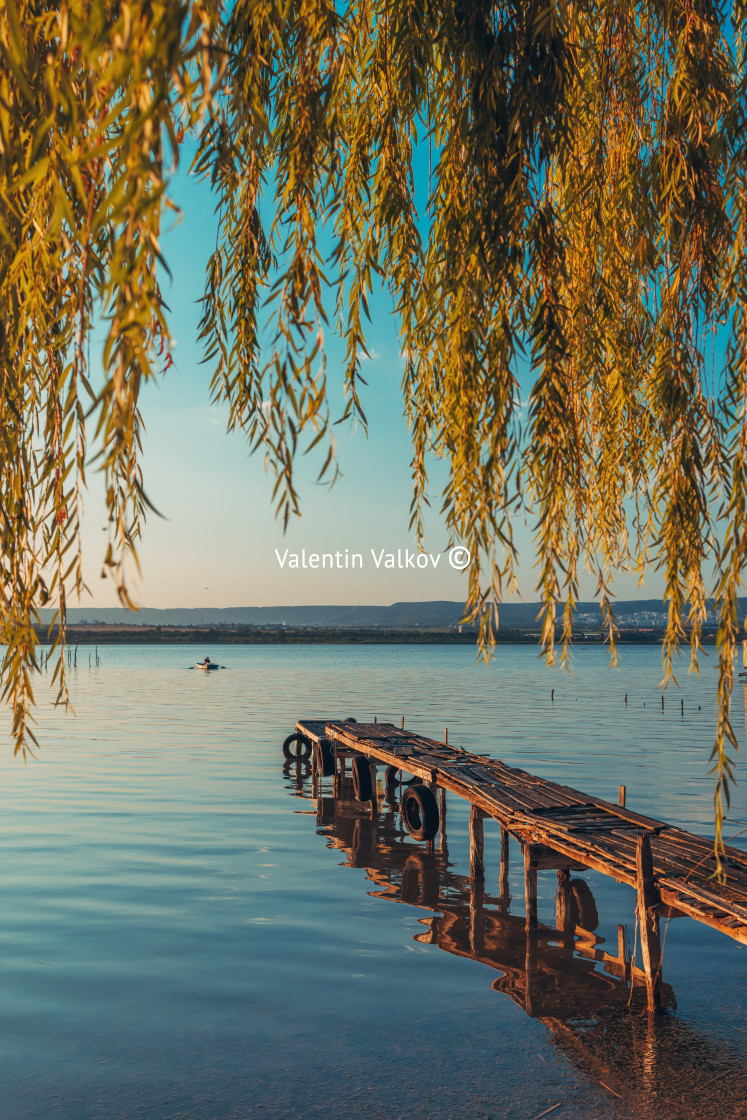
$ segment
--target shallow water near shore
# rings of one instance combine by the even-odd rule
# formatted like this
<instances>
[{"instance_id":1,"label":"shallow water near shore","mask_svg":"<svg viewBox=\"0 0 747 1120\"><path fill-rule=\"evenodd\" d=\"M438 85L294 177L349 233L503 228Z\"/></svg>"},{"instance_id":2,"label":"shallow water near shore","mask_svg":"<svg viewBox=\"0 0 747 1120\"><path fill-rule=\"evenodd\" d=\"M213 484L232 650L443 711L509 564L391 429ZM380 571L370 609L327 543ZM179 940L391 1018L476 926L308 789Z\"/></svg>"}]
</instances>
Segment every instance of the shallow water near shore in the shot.
<instances>
[{"instance_id":1,"label":"shallow water near shore","mask_svg":"<svg viewBox=\"0 0 747 1120\"><path fill-rule=\"evenodd\" d=\"M100 665L83 645L69 674L75 717L52 709L43 680L38 687L40 751L28 765L1 754L0 832L5 855L0 872L0 1094L3 1118L253 1120L258 1117L518 1120L546 1115L561 1118L747 1117L746 1015L747 949L686 917L669 923L663 953L668 1012L654 1023L603 966L599 953L617 954L619 926L631 950L635 939L633 890L593 872L586 873L600 923L590 944L562 957L549 933L539 944L539 995L532 1015L525 1010L522 869L518 845L511 849L511 911L498 906L499 830L486 822L486 896L469 910L467 813L457 797L448 796L448 851L429 857L400 828L395 806L383 804L377 821L345 791L335 805L329 780L315 799L308 766L285 765L280 745L299 717L404 720L410 729L457 743L613 801L625 783L629 808L711 835L713 787L707 760L713 737L716 671L704 657L699 678L683 668L661 707L661 651L651 646L623 647L617 672L598 646L576 649L573 676L546 669L531 646L510 645L487 667L475 664L473 650L459 646L99 646ZM747 849L747 780L741 760L726 835ZM539 923L553 928L557 877L552 871L539 873ZM740 742L744 740L744 691L736 687L733 716ZM188 668L206 652L227 669L210 675Z\"/></svg>"}]
</instances>

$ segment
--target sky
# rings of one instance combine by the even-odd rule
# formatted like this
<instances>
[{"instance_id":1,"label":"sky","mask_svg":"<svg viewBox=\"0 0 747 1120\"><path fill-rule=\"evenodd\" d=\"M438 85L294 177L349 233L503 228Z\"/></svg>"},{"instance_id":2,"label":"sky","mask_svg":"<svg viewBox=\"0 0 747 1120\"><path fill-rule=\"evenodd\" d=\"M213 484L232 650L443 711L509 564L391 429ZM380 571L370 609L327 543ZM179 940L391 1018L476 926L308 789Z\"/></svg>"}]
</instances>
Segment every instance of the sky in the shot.
<instances>
[{"instance_id":1,"label":"sky","mask_svg":"<svg viewBox=\"0 0 747 1120\"><path fill-rule=\"evenodd\" d=\"M162 238L162 248L173 277L163 279L163 292L170 309L170 328L176 343L173 366L158 382L146 386L140 401L145 427L142 462L146 494L162 516L149 515L139 553L142 573L132 581L134 601L148 607L215 607L314 604L372 604L441 599L465 601L468 575L449 563L447 534L439 513L441 488L446 479L444 463L431 464L431 510L426 520L425 552L433 557L425 569L414 566L415 540L409 524L411 494L410 445L400 386L403 369L398 332L389 297L380 291L371 301L370 356L361 369L369 384L362 393L369 431L347 424L336 427L338 463L343 476L331 487L316 482L321 458L297 460L302 515L284 531L272 508L272 478L266 474L261 455L251 456L240 433L227 433L227 410L211 405L209 395L210 368L202 363L197 331L206 264L214 243L216 224L211 191L181 168L172 184L171 196L182 210L181 220ZM102 486L90 477L83 534L84 569L90 594L80 604L103 607L118 605L113 585L99 576L107 538ZM525 601L536 601L531 525L518 524L517 535L521 561L519 591ZM341 345L328 333L326 345L333 414L342 412ZM360 567L303 568L303 555L344 553L360 555ZM623 599L657 594L654 582L639 590L635 579L623 576L614 585ZM590 576L582 587L582 597L592 598L595 580ZM394 557L394 566L387 566L387 553Z\"/></svg>"}]
</instances>

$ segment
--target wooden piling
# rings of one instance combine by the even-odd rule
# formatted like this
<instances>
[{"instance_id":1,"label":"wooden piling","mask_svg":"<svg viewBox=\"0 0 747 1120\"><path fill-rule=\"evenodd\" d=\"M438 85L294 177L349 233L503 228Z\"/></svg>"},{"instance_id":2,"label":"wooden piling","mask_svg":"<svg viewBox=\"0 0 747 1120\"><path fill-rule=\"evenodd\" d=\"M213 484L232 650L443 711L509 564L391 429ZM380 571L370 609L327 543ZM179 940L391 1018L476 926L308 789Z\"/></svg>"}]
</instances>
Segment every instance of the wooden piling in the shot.
<instances>
[{"instance_id":1,"label":"wooden piling","mask_svg":"<svg viewBox=\"0 0 747 1120\"><path fill-rule=\"evenodd\" d=\"M630 983L632 970L631 966L632 962L628 954L626 942L627 941L626 932L626 927L619 923L617 928L618 938L618 956L621 964L622 974L626 983Z\"/></svg>"},{"instance_id":2,"label":"wooden piling","mask_svg":"<svg viewBox=\"0 0 747 1120\"><path fill-rule=\"evenodd\" d=\"M625 808L626 804L626 785L619 785L618 790L618 802L621 808Z\"/></svg>"},{"instance_id":3,"label":"wooden piling","mask_svg":"<svg viewBox=\"0 0 747 1120\"><path fill-rule=\"evenodd\" d=\"M526 913L526 931L536 930L538 918L537 893L537 857L540 850L538 846L530 844L524 844L524 869Z\"/></svg>"},{"instance_id":4,"label":"wooden piling","mask_svg":"<svg viewBox=\"0 0 747 1120\"><path fill-rule=\"evenodd\" d=\"M439 843L440 849L443 853L447 843L446 836L446 791L442 786L439 790Z\"/></svg>"},{"instance_id":5,"label":"wooden piling","mask_svg":"<svg viewBox=\"0 0 747 1120\"><path fill-rule=\"evenodd\" d=\"M577 913L570 885L570 872L566 869L558 869L558 890L556 900L556 927L561 935L561 943L567 952L572 954L575 946L575 918Z\"/></svg>"},{"instance_id":6,"label":"wooden piling","mask_svg":"<svg viewBox=\"0 0 747 1120\"><path fill-rule=\"evenodd\" d=\"M484 835L483 814L476 806L472 804L470 815L469 831L470 839L470 878L473 883L484 880Z\"/></svg>"},{"instance_id":7,"label":"wooden piling","mask_svg":"<svg viewBox=\"0 0 747 1120\"><path fill-rule=\"evenodd\" d=\"M336 751L336 757L338 765L334 781L334 794L338 797L343 795L344 789L344 783L346 771L346 758L342 755L338 756Z\"/></svg>"},{"instance_id":8,"label":"wooden piling","mask_svg":"<svg viewBox=\"0 0 747 1120\"><path fill-rule=\"evenodd\" d=\"M509 882L509 854L510 834L507 828L501 827L501 846L500 869L500 900L502 908L508 908L510 903Z\"/></svg>"},{"instance_id":9,"label":"wooden piling","mask_svg":"<svg viewBox=\"0 0 747 1120\"><path fill-rule=\"evenodd\" d=\"M654 877L650 838L647 833L638 836L636 855L637 877L637 905L643 965L646 977L648 1007L650 1011L662 1011L661 956L661 949L658 914L656 910L660 900Z\"/></svg>"}]
</instances>

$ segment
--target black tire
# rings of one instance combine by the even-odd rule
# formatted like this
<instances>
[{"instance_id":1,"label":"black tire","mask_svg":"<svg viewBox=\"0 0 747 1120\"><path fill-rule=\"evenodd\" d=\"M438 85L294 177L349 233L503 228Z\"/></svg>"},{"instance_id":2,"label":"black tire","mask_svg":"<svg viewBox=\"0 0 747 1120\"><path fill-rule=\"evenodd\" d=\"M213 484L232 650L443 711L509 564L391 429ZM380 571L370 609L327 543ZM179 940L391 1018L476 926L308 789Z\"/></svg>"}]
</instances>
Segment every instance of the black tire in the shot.
<instances>
[{"instance_id":1,"label":"black tire","mask_svg":"<svg viewBox=\"0 0 747 1120\"><path fill-rule=\"evenodd\" d=\"M430 841L436 836L439 826L439 812L437 803L432 791L425 785L415 785L408 788L402 796L401 807L403 821L407 830L414 839L421 841Z\"/></svg>"},{"instance_id":2,"label":"black tire","mask_svg":"<svg viewBox=\"0 0 747 1120\"><path fill-rule=\"evenodd\" d=\"M569 883L578 911L578 925L584 929L593 932L598 928L599 920L597 908L590 887L584 879L574 878Z\"/></svg>"},{"instance_id":3,"label":"black tire","mask_svg":"<svg viewBox=\"0 0 747 1120\"><path fill-rule=\"evenodd\" d=\"M387 791L397 785L399 781L400 770L396 767L392 765L388 765L385 770L384 779L384 785Z\"/></svg>"},{"instance_id":4,"label":"black tire","mask_svg":"<svg viewBox=\"0 0 747 1120\"><path fill-rule=\"evenodd\" d=\"M347 718L343 721L346 722L357 724L358 720L353 717L345 717Z\"/></svg>"},{"instance_id":5,"label":"black tire","mask_svg":"<svg viewBox=\"0 0 747 1120\"><path fill-rule=\"evenodd\" d=\"M335 771L335 761L333 745L329 739L324 738L319 740L316 745L315 755L318 771L322 777L328 777L333 775Z\"/></svg>"},{"instance_id":6,"label":"black tire","mask_svg":"<svg viewBox=\"0 0 747 1120\"><path fill-rule=\"evenodd\" d=\"M311 742L307 737L300 733L294 733L286 738L282 747L283 753L286 758L291 760L297 758L308 759L310 755L312 746ZM291 751L291 746L297 743L297 748L295 752Z\"/></svg>"},{"instance_id":7,"label":"black tire","mask_svg":"<svg viewBox=\"0 0 747 1120\"><path fill-rule=\"evenodd\" d=\"M368 802L372 800L373 793L373 789L370 766L368 757L359 755L353 758L351 765L354 789L354 793L357 800L363 802Z\"/></svg>"},{"instance_id":8,"label":"black tire","mask_svg":"<svg viewBox=\"0 0 747 1120\"><path fill-rule=\"evenodd\" d=\"M401 769L393 765L386 766L384 782L385 786L388 790L398 784L404 786L408 786L422 784L422 778L415 776L408 779L403 779Z\"/></svg>"}]
</instances>

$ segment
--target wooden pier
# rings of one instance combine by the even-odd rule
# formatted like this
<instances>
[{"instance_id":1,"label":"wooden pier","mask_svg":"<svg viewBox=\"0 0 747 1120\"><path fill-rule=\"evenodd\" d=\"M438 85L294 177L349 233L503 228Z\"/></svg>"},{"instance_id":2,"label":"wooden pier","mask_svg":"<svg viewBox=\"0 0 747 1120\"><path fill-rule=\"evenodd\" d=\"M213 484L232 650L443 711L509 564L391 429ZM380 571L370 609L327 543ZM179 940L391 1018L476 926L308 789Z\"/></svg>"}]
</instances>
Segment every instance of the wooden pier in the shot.
<instances>
[{"instance_id":1,"label":"wooden pier","mask_svg":"<svg viewBox=\"0 0 747 1120\"><path fill-rule=\"evenodd\" d=\"M609 943L595 931L571 924L574 914L562 904L562 882L554 922L527 929L523 913L512 913L512 900L504 885L474 882L452 864L446 829L440 829L438 844L413 844L399 813L401 789L379 785L378 808L356 801L349 768L331 784L318 781L310 759L285 761L283 768L291 795L301 799L316 837L336 853L335 867L363 870L367 882L359 882L370 898L411 908L417 917L412 940L493 970L492 990L509 999L547 1029L552 1048L563 1055L583 1083L625 1101L631 1114L643 1120L705 1120L747 1118L747 1076L744 1059L744 1027L737 1022L730 1038L715 1038L690 1015L678 1015L676 994L668 984L661 985L667 1016L646 1015L646 976L634 962L635 934L631 925L620 925ZM584 881L571 878L568 888Z\"/></svg>"},{"instance_id":2,"label":"wooden pier","mask_svg":"<svg viewBox=\"0 0 747 1120\"><path fill-rule=\"evenodd\" d=\"M418 838L432 839L434 825L443 827L447 791L470 802L470 880L478 886L484 881L484 818L494 818L501 828L501 885L508 881L509 837L519 840L523 854L527 929L537 928L537 871L555 867L561 882L572 870L593 869L636 888L639 934L650 1009L662 1008L660 919L685 914L747 945L747 855L734 848L726 848L726 883L720 884L710 877L716 867L712 841L624 807L538 777L488 757L384 723L358 723L353 720L301 719L283 747L289 758L293 751L314 752L316 774L334 775L337 783L351 761L360 800L371 801L375 813L375 766L382 765L411 776L427 789L409 797L428 816L419 831L406 821L409 832Z\"/></svg>"}]
</instances>

